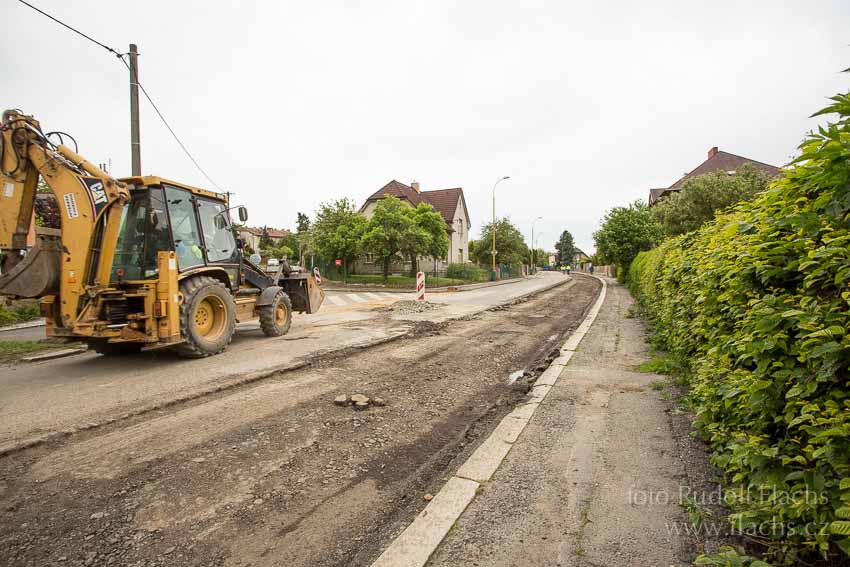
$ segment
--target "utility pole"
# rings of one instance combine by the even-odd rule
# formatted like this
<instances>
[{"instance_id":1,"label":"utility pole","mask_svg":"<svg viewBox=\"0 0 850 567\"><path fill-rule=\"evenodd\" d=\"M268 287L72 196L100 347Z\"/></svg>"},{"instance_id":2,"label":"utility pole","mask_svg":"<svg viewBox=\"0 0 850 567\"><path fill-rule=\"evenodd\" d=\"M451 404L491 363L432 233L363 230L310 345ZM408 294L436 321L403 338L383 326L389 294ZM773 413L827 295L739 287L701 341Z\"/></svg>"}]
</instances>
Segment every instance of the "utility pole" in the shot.
<instances>
[{"instance_id":1,"label":"utility pole","mask_svg":"<svg viewBox=\"0 0 850 567\"><path fill-rule=\"evenodd\" d=\"M141 176L140 138L139 119L139 91L138 68L138 50L136 44L130 44L129 49L130 93L130 111L131 115L130 119L131 131L131 161L132 167L131 171L133 176Z\"/></svg>"}]
</instances>

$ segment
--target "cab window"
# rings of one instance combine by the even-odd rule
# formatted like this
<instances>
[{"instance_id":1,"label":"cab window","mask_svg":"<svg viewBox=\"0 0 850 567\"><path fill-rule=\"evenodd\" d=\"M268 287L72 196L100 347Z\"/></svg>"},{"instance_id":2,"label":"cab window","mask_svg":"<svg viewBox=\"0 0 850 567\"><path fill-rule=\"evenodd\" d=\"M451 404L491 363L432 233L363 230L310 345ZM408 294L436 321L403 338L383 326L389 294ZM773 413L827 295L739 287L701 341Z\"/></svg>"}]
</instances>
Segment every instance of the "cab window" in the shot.
<instances>
[{"instance_id":1,"label":"cab window","mask_svg":"<svg viewBox=\"0 0 850 567\"><path fill-rule=\"evenodd\" d=\"M171 250L171 241L168 229L168 221L161 188L150 188L149 190L135 191L131 192L131 201L122 211L122 217L114 256L111 282L122 279L133 280L157 278L158 273L158 252ZM123 276L119 277L120 272Z\"/></svg>"},{"instance_id":2,"label":"cab window","mask_svg":"<svg viewBox=\"0 0 850 567\"><path fill-rule=\"evenodd\" d=\"M212 263L230 262L233 258L236 250L236 241L230 223L225 204L223 203L201 197L196 198L208 261Z\"/></svg>"},{"instance_id":3,"label":"cab window","mask_svg":"<svg viewBox=\"0 0 850 567\"><path fill-rule=\"evenodd\" d=\"M171 224L175 250L180 271L184 271L190 268L204 264L203 246L200 237L194 203L195 198L189 191L165 185L165 193Z\"/></svg>"}]
</instances>

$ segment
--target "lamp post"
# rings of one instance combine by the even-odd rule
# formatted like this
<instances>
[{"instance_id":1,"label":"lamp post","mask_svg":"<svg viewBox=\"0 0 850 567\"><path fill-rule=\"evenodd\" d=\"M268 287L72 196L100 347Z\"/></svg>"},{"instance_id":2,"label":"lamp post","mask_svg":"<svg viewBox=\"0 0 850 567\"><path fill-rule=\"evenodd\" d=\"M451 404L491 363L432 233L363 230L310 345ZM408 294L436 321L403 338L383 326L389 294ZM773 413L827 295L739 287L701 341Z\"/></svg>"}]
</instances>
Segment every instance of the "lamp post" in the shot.
<instances>
[{"instance_id":1,"label":"lamp post","mask_svg":"<svg viewBox=\"0 0 850 567\"><path fill-rule=\"evenodd\" d=\"M496 276L496 224L495 201L495 194L496 186L501 182L511 178L508 176L504 176L495 182L492 192L492 224L491 228L492 234L492 247L491 251L492 259L492 270L491 279L495 282Z\"/></svg>"},{"instance_id":2,"label":"lamp post","mask_svg":"<svg viewBox=\"0 0 850 567\"><path fill-rule=\"evenodd\" d=\"M532 273L536 273L536 266L534 261L535 259L535 248L534 229L534 225L537 220L542 220L543 218L542 216L538 216L532 221L531 240L531 267Z\"/></svg>"}]
</instances>

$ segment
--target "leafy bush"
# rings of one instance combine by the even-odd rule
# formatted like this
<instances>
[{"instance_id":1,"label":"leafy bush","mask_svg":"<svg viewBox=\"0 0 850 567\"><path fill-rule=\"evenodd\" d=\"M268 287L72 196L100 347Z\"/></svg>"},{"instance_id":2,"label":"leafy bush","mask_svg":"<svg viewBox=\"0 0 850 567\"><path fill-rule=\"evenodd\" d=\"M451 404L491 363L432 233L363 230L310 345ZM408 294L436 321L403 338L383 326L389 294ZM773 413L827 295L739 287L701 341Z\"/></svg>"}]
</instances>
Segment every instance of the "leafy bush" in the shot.
<instances>
[{"instance_id":1,"label":"leafy bush","mask_svg":"<svg viewBox=\"0 0 850 567\"><path fill-rule=\"evenodd\" d=\"M473 264L465 263L459 264L453 263L448 266L446 276L448 278L479 282L480 281L486 281L490 278L488 272L481 268Z\"/></svg>"},{"instance_id":2,"label":"leafy bush","mask_svg":"<svg viewBox=\"0 0 850 567\"><path fill-rule=\"evenodd\" d=\"M41 316L39 307L37 301L31 300L23 300L15 302L11 308L0 306L0 326L5 326L32 320Z\"/></svg>"},{"instance_id":3,"label":"leafy bush","mask_svg":"<svg viewBox=\"0 0 850 567\"><path fill-rule=\"evenodd\" d=\"M787 564L850 554L850 336L850 94L834 96L832 105L817 114L839 113L839 120L810 134L800 147L801 154L769 189L693 232L671 239L652 251L640 253L632 263L627 278L652 329L653 340L686 369L698 429L714 448L713 462L723 473L724 492L735 528L768 545L772 560Z\"/></svg>"},{"instance_id":4,"label":"leafy bush","mask_svg":"<svg viewBox=\"0 0 850 567\"><path fill-rule=\"evenodd\" d=\"M735 549L727 546L717 553L710 555L702 555L697 558L694 563L696 565L706 565L718 567L771 567L770 564L753 557L741 554Z\"/></svg>"}]
</instances>

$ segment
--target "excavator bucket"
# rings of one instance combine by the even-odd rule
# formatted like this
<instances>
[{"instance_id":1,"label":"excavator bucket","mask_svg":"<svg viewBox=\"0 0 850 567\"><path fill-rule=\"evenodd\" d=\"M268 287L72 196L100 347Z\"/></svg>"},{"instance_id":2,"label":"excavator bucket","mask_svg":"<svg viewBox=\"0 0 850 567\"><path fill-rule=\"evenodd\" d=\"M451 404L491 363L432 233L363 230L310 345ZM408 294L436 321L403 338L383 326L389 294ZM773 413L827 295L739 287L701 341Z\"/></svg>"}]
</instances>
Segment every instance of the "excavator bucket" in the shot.
<instances>
[{"instance_id":1,"label":"excavator bucket","mask_svg":"<svg viewBox=\"0 0 850 567\"><path fill-rule=\"evenodd\" d=\"M37 298L45 295L58 294L60 278L62 245L58 230L52 229L36 229L37 236L35 245L18 264L6 273L0 275L0 295L14 298Z\"/></svg>"}]
</instances>

